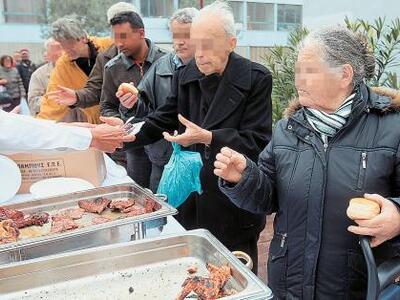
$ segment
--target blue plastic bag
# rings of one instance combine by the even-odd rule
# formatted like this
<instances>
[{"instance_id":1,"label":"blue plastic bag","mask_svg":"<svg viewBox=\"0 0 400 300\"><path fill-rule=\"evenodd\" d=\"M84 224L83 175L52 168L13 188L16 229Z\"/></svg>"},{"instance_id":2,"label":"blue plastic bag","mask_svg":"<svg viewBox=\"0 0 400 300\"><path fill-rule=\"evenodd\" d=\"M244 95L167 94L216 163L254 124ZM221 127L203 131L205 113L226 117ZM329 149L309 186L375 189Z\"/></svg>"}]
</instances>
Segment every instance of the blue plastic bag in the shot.
<instances>
[{"instance_id":1,"label":"blue plastic bag","mask_svg":"<svg viewBox=\"0 0 400 300\"><path fill-rule=\"evenodd\" d=\"M175 143L172 143L173 148L173 152L167 166L166 164L158 188L157 193L167 195L169 204L176 208L180 206L188 197L193 192L197 192L201 195L200 171L203 165L200 153L196 152L181 150L181 146Z\"/></svg>"}]
</instances>

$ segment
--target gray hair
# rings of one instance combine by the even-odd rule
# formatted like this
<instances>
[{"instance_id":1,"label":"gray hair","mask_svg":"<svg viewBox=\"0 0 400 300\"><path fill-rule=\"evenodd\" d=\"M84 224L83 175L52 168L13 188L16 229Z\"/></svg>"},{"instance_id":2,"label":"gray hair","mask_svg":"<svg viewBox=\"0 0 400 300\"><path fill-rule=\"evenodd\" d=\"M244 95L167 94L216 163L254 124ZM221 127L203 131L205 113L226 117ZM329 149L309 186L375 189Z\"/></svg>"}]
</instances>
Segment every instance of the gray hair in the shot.
<instances>
[{"instance_id":1,"label":"gray hair","mask_svg":"<svg viewBox=\"0 0 400 300\"><path fill-rule=\"evenodd\" d=\"M107 22L110 23L111 19L112 19L118 14L125 12L134 12L140 15L139 11L138 10L133 4L125 2L118 2L110 7L107 11Z\"/></svg>"},{"instance_id":2,"label":"gray hair","mask_svg":"<svg viewBox=\"0 0 400 300\"><path fill-rule=\"evenodd\" d=\"M322 51L323 59L329 66L334 68L349 64L353 69L353 85L356 86L362 83L366 79L371 79L375 73L375 59L373 53L369 50L367 38L360 33L356 33L342 26L335 26L321 29L310 33L300 45L300 50L306 46L312 44L316 45Z\"/></svg>"},{"instance_id":3,"label":"gray hair","mask_svg":"<svg viewBox=\"0 0 400 300\"><path fill-rule=\"evenodd\" d=\"M226 33L228 37L236 37L236 31L234 17L232 9L227 2L221 1L216 1L211 4L206 6L200 10L198 15L194 18L193 23L197 22L199 20L203 17L212 15L218 17L222 24L223 28Z\"/></svg>"},{"instance_id":4,"label":"gray hair","mask_svg":"<svg viewBox=\"0 0 400 300\"><path fill-rule=\"evenodd\" d=\"M50 44L54 42L56 42L54 38L47 38L49 39L45 40L44 45L44 47L47 51L47 49L49 45Z\"/></svg>"},{"instance_id":5,"label":"gray hair","mask_svg":"<svg viewBox=\"0 0 400 300\"><path fill-rule=\"evenodd\" d=\"M170 27L173 21L177 21L179 23L184 24L188 24L192 23L194 18L198 15L199 11L199 10L193 7L186 7L188 8L183 8L176 11L173 14L169 21L169 27Z\"/></svg>"},{"instance_id":6,"label":"gray hair","mask_svg":"<svg viewBox=\"0 0 400 300\"><path fill-rule=\"evenodd\" d=\"M51 28L52 36L56 41L65 40L78 40L84 37L87 37L87 33L84 29L84 24L80 21L76 15L67 16L60 18L51 24Z\"/></svg>"}]
</instances>

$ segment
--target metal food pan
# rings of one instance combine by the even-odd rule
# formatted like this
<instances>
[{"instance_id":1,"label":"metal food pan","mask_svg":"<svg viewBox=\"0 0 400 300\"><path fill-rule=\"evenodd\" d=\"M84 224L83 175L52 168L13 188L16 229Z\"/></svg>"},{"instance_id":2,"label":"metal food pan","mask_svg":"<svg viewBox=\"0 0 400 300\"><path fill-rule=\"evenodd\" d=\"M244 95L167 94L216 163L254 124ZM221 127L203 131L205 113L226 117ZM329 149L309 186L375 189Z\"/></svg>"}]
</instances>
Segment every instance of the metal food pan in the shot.
<instances>
[{"instance_id":1,"label":"metal food pan","mask_svg":"<svg viewBox=\"0 0 400 300\"><path fill-rule=\"evenodd\" d=\"M33 260L0 266L0 299L59 299L77 300L108 299L113 300L122 299L154 299L171 300L176 298L182 289L181 285L188 275L187 270L190 266L196 265L199 269L197 275L207 275L206 263L211 263L218 266L229 265L232 270L232 277L226 284L226 289L235 289L238 293L222 299L272 299L272 292L257 277L236 258L213 236L207 230L196 230L152 239L124 243L77 251L40 258Z\"/></svg>"},{"instance_id":2,"label":"metal food pan","mask_svg":"<svg viewBox=\"0 0 400 300\"><path fill-rule=\"evenodd\" d=\"M155 212L149 213L134 217L120 218L121 214L107 211L101 214L111 217L114 221L92 226L91 221L96 214L86 213L82 219L75 221L84 227L60 233L50 233L51 220L42 227L36 226L21 229L21 237L17 242L0 244L0 264L30 259L63 252L140 239L145 238L147 230L155 227L162 228L166 223L166 216L177 214L177 211L160 198L147 191L136 184L132 183L99 188L48 198L39 199L14 205L2 206L7 208L19 210L25 213L46 212L51 216L62 210L70 208L78 208L78 200L90 200L99 197L106 197L111 200L123 197L133 197L139 205L144 205L145 198L155 200L157 209Z\"/></svg>"}]
</instances>

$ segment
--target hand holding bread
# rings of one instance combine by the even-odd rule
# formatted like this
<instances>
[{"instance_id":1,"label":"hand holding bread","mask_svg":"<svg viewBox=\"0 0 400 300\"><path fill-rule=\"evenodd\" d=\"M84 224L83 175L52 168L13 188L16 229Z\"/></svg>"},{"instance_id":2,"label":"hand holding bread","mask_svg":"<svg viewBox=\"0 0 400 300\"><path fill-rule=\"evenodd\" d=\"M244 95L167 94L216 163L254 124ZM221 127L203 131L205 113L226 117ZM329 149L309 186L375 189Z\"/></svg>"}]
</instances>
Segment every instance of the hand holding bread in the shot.
<instances>
[{"instance_id":1,"label":"hand holding bread","mask_svg":"<svg viewBox=\"0 0 400 300\"><path fill-rule=\"evenodd\" d=\"M133 107L136 103L138 98L138 94L139 92L135 86L131 83L121 83L116 94L116 96L120 101L123 106L129 109Z\"/></svg>"}]
</instances>

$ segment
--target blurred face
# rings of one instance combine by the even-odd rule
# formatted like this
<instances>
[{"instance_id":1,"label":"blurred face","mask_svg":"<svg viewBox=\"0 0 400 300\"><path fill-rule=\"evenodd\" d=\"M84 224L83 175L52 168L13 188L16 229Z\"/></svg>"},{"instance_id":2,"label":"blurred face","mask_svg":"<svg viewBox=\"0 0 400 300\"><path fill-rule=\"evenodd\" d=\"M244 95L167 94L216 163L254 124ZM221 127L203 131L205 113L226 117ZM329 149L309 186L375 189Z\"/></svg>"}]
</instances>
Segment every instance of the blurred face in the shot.
<instances>
[{"instance_id":1,"label":"blurred face","mask_svg":"<svg viewBox=\"0 0 400 300\"><path fill-rule=\"evenodd\" d=\"M87 44L89 40L85 37L77 40L73 39L69 39L61 40L58 41L60 44L62 48L67 54L70 58L72 60L79 59L77 58L84 57L89 57L89 49Z\"/></svg>"},{"instance_id":2,"label":"blurred face","mask_svg":"<svg viewBox=\"0 0 400 300\"><path fill-rule=\"evenodd\" d=\"M62 54L62 48L60 43L56 41L53 41L48 43L46 53L46 57L45 55L46 61L53 63L54 65L55 63Z\"/></svg>"},{"instance_id":3,"label":"blurred face","mask_svg":"<svg viewBox=\"0 0 400 300\"><path fill-rule=\"evenodd\" d=\"M295 84L298 92L300 105L321 110L330 113L335 111L352 90L351 81L352 83L352 68L346 65L342 67L332 68L327 65L321 58L321 52L315 46L305 46L299 53L295 68Z\"/></svg>"},{"instance_id":4,"label":"blurred face","mask_svg":"<svg viewBox=\"0 0 400 300\"><path fill-rule=\"evenodd\" d=\"M194 24L192 24L190 35L195 51L195 55L196 65L203 74L208 75L215 73L222 74L226 66L230 53L236 48L236 37L228 37L225 32L220 21L214 16L210 16L208 17L204 17Z\"/></svg>"},{"instance_id":5,"label":"blurred face","mask_svg":"<svg viewBox=\"0 0 400 300\"><path fill-rule=\"evenodd\" d=\"M4 67L9 69L10 68L12 67L12 60L8 57L4 59L3 63Z\"/></svg>"},{"instance_id":6,"label":"blurred face","mask_svg":"<svg viewBox=\"0 0 400 300\"><path fill-rule=\"evenodd\" d=\"M19 52L15 52L13 56L14 61L16 62L20 62L22 60L21 55Z\"/></svg>"},{"instance_id":7,"label":"blurred face","mask_svg":"<svg viewBox=\"0 0 400 300\"><path fill-rule=\"evenodd\" d=\"M23 50L25 51L21 51L21 59L24 60L29 60L30 56L29 51Z\"/></svg>"},{"instance_id":8,"label":"blurred face","mask_svg":"<svg viewBox=\"0 0 400 300\"><path fill-rule=\"evenodd\" d=\"M144 29L133 29L130 24L131 23L125 22L127 23L117 24L112 26L112 30L113 34L114 42L118 49L122 52L127 56L131 56L135 58L140 54L142 49L145 36Z\"/></svg>"},{"instance_id":9,"label":"blurred face","mask_svg":"<svg viewBox=\"0 0 400 300\"><path fill-rule=\"evenodd\" d=\"M180 59L185 63L192 59L194 55L194 50L190 42L190 35L191 23L183 24L185 23L180 23L175 20L171 24L171 30L173 38L173 48Z\"/></svg>"}]
</instances>

